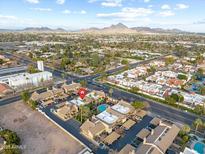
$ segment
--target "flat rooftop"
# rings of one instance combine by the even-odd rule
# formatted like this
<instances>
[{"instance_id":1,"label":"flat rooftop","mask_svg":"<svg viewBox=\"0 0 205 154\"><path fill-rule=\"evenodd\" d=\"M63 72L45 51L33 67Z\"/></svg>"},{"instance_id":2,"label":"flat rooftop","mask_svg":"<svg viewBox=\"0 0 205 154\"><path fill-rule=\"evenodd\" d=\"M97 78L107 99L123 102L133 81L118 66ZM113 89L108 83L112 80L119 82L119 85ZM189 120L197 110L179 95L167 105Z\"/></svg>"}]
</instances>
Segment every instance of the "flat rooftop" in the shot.
<instances>
[{"instance_id":1,"label":"flat rooftop","mask_svg":"<svg viewBox=\"0 0 205 154\"><path fill-rule=\"evenodd\" d=\"M79 98L75 99L74 99L68 102L70 103L78 106L86 104Z\"/></svg>"},{"instance_id":2,"label":"flat rooftop","mask_svg":"<svg viewBox=\"0 0 205 154\"><path fill-rule=\"evenodd\" d=\"M111 124L115 123L118 119L118 117L112 114L107 112L108 111L103 111L103 112L97 115L96 117L102 121L106 123L111 125Z\"/></svg>"},{"instance_id":3,"label":"flat rooftop","mask_svg":"<svg viewBox=\"0 0 205 154\"><path fill-rule=\"evenodd\" d=\"M130 110L129 108L121 105L119 104L117 104L115 105L110 108L116 111L123 114L128 114Z\"/></svg>"}]
</instances>

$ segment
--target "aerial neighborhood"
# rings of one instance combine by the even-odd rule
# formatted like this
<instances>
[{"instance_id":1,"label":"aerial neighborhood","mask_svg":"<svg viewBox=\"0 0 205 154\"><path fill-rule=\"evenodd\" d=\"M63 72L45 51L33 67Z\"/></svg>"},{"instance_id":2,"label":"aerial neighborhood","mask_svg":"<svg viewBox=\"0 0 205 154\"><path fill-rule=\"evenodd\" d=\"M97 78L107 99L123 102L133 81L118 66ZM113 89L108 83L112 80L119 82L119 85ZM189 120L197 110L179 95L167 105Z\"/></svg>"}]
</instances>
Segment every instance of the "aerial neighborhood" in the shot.
<instances>
[{"instance_id":1,"label":"aerial neighborhood","mask_svg":"<svg viewBox=\"0 0 205 154\"><path fill-rule=\"evenodd\" d=\"M0 146L0 154L205 154L205 56L204 1L200 0L189 1L175 0L165 2L150 0L89 0L85 1L63 0L17 0L0 2ZM112 26L104 26L111 22Z\"/></svg>"}]
</instances>

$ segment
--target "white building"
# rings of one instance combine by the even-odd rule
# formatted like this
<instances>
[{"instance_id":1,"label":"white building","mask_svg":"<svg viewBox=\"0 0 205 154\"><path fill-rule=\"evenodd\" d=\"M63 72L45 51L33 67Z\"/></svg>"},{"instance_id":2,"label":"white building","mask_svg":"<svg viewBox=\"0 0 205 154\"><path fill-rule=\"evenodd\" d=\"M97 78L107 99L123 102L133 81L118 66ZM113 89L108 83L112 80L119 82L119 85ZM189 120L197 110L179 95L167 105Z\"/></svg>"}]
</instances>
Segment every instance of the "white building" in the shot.
<instances>
[{"instance_id":1,"label":"white building","mask_svg":"<svg viewBox=\"0 0 205 154\"><path fill-rule=\"evenodd\" d=\"M200 154L198 152L194 150L187 147L184 149L184 152L180 152L180 154Z\"/></svg>"},{"instance_id":2,"label":"white building","mask_svg":"<svg viewBox=\"0 0 205 154\"><path fill-rule=\"evenodd\" d=\"M45 81L53 80L52 79L52 73L48 72L44 71L46 72L41 72L32 74L26 73L22 73L14 76L14 75L7 76L3 78L0 81L1 82L8 84L9 86L15 88L26 85L32 85L37 86L41 83Z\"/></svg>"},{"instance_id":3,"label":"white building","mask_svg":"<svg viewBox=\"0 0 205 154\"><path fill-rule=\"evenodd\" d=\"M38 70L43 71L44 71L44 66L43 61L37 61L37 64Z\"/></svg>"},{"instance_id":4,"label":"white building","mask_svg":"<svg viewBox=\"0 0 205 154\"><path fill-rule=\"evenodd\" d=\"M107 124L111 125L116 122L119 118L117 116L110 113L106 111L104 111L102 112L96 116L96 117Z\"/></svg>"}]
</instances>

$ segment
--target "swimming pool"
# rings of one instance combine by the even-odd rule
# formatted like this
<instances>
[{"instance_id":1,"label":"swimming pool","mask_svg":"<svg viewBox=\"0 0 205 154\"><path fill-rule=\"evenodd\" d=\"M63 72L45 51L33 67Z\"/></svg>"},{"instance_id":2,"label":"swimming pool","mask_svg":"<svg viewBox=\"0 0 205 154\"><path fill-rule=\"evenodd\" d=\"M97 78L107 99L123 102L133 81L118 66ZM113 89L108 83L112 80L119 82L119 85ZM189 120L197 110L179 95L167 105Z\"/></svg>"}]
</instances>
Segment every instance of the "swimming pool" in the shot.
<instances>
[{"instance_id":1,"label":"swimming pool","mask_svg":"<svg viewBox=\"0 0 205 154\"><path fill-rule=\"evenodd\" d=\"M200 154L204 154L205 152L205 144L201 143L202 142L197 142L194 146L194 150L198 152Z\"/></svg>"},{"instance_id":2,"label":"swimming pool","mask_svg":"<svg viewBox=\"0 0 205 154\"><path fill-rule=\"evenodd\" d=\"M106 110L108 106L107 104L102 104L98 106L97 109L99 112L102 112Z\"/></svg>"}]
</instances>

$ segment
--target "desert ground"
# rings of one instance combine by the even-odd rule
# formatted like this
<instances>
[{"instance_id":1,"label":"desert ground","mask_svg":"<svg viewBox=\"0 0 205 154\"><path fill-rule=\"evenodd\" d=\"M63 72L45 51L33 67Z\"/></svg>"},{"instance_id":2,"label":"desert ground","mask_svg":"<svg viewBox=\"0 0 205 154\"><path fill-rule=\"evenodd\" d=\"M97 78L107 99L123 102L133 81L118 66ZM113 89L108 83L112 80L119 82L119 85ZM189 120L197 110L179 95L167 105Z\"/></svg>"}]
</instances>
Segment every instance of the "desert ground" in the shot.
<instances>
[{"instance_id":1,"label":"desert ground","mask_svg":"<svg viewBox=\"0 0 205 154\"><path fill-rule=\"evenodd\" d=\"M28 106L21 102L18 102L4 106L0 106L0 126L6 128L10 129L16 132L21 139L23 149L22 152L24 154L75 154L79 152L84 148L81 144L58 127L43 116L43 115L36 111L34 111L28 107Z\"/></svg>"}]
</instances>

